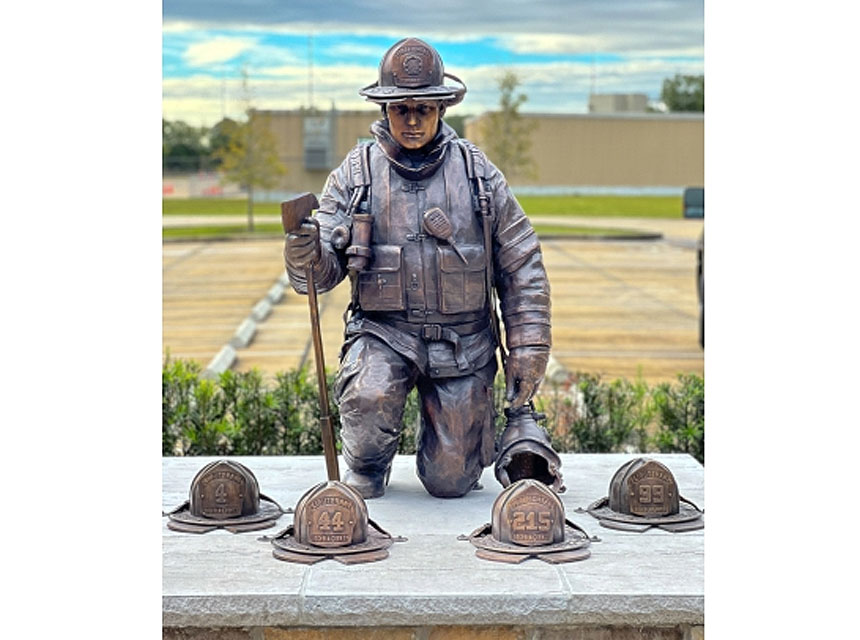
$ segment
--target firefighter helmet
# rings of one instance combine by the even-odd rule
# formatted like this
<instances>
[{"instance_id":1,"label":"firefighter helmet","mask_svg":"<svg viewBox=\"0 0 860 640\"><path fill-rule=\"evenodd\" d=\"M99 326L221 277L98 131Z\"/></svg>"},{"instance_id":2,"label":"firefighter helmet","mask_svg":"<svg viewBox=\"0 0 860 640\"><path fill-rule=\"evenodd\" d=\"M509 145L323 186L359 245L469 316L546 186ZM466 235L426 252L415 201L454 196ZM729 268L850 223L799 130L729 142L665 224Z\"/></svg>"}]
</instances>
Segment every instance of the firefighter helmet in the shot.
<instances>
[{"instance_id":1,"label":"firefighter helmet","mask_svg":"<svg viewBox=\"0 0 860 640\"><path fill-rule=\"evenodd\" d=\"M629 461L621 466L611 478L608 496L592 503L587 509L588 513L599 519L602 526L629 531L643 531L655 526L668 531L684 531L700 529L704 527L703 512L695 505L681 496L674 476L666 466L655 460L641 457Z\"/></svg>"},{"instance_id":2,"label":"firefighter helmet","mask_svg":"<svg viewBox=\"0 0 860 640\"><path fill-rule=\"evenodd\" d=\"M461 102L467 90L465 85L458 77L445 72L440 54L431 46L418 38L406 38L393 45L384 55L379 67L379 77L377 81L361 89L359 93L369 101L381 104L403 101L409 98L436 100L440 101L446 106L451 106ZM460 84L460 87L447 86L443 84L445 76Z\"/></svg>"},{"instance_id":3,"label":"firefighter helmet","mask_svg":"<svg viewBox=\"0 0 860 640\"><path fill-rule=\"evenodd\" d=\"M284 511L275 501L261 493L255 475L245 466L233 460L218 460L205 465L195 476L192 481L188 500L168 514L168 528L185 532L203 533L218 528L224 528L233 532L256 530L271 527Z\"/></svg>"},{"instance_id":4,"label":"firefighter helmet","mask_svg":"<svg viewBox=\"0 0 860 640\"><path fill-rule=\"evenodd\" d=\"M282 560L304 564L311 564L330 558L345 564L355 564L380 560L389 557L387 549L394 541L402 541L404 538L394 538L369 518L366 503L358 491L340 481L328 481L317 484L304 494L297 504L293 524L272 539L274 557Z\"/></svg>"},{"instance_id":5,"label":"firefighter helmet","mask_svg":"<svg viewBox=\"0 0 860 640\"><path fill-rule=\"evenodd\" d=\"M536 479L551 487L556 492L561 493L565 491L561 470L561 459L553 449L546 431L536 421L543 418L542 414L536 413L529 405L515 409L505 409L507 424L499 440L498 453L495 465L495 474L498 481L505 487L518 480L529 478Z\"/></svg>"},{"instance_id":6,"label":"firefighter helmet","mask_svg":"<svg viewBox=\"0 0 860 640\"><path fill-rule=\"evenodd\" d=\"M564 507L560 498L544 483L534 479L523 479L513 483L501 492L493 504L491 522L475 530L468 538L477 549L475 554L482 559L510 563L519 563L532 556L553 564L584 559L590 556L589 547L591 540L587 533L578 526L565 518Z\"/></svg>"}]
</instances>

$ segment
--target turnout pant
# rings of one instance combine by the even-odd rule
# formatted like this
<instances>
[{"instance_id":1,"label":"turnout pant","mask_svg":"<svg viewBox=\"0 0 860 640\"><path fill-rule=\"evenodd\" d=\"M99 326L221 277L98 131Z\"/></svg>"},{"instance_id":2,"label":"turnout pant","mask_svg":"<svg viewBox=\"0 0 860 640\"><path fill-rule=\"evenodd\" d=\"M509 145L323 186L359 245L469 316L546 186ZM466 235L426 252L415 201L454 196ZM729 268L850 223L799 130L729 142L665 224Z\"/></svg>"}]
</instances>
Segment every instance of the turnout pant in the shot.
<instances>
[{"instance_id":1,"label":"turnout pant","mask_svg":"<svg viewBox=\"0 0 860 640\"><path fill-rule=\"evenodd\" d=\"M422 374L416 366L378 338L366 334L358 337L347 349L342 359L335 387L335 394L339 406L344 460L354 472L377 478L387 475L398 446L406 396L417 385L421 410L421 422L417 437L417 470L419 478L430 494L439 497L460 497L473 488L485 467L494 461L494 417L493 382L497 366L495 359L476 373L450 378L431 378Z\"/></svg>"}]
</instances>

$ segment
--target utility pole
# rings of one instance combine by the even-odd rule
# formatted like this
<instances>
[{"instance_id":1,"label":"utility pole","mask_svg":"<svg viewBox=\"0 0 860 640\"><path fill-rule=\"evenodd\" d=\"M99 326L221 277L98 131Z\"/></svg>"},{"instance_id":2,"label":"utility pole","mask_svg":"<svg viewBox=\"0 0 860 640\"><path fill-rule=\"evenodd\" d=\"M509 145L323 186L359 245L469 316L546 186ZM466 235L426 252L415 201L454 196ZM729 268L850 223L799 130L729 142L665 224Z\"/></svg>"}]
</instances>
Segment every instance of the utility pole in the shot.
<instances>
[{"instance_id":1,"label":"utility pole","mask_svg":"<svg viewBox=\"0 0 860 640\"><path fill-rule=\"evenodd\" d=\"M226 70L222 67L221 98L221 120L223 121L226 116Z\"/></svg>"},{"instance_id":2,"label":"utility pole","mask_svg":"<svg viewBox=\"0 0 860 640\"><path fill-rule=\"evenodd\" d=\"M253 157L255 141L254 138L254 124L252 120L252 106L251 94L249 84L249 74L247 65L243 64L241 68L243 101L247 120L245 128L245 164L246 176L248 176L247 185L248 192L247 201L247 209L248 231L252 233L254 229L253 214L254 192L254 181L252 176L253 170Z\"/></svg>"},{"instance_id":3,"label":"utility pole","mask_svg":"<svg viewBox=\"0 0 860 640\"><path fill-rule=\"evenodd\" d=\"M308 37L308 106L309 110L313 110L313 35L311 32Z\"/></svg>"},{"instance_id":4,"label":"utility pole","mask_svg":"<svg viewBox=\"0 0 860 640\"><path fill-rule=\"evenodd\" d=\"M592 48L591 57L591 79L590 77L591 85L590 91L593 96L596 91L596 59L595 52Z\"/></svg>"}]
</instances>

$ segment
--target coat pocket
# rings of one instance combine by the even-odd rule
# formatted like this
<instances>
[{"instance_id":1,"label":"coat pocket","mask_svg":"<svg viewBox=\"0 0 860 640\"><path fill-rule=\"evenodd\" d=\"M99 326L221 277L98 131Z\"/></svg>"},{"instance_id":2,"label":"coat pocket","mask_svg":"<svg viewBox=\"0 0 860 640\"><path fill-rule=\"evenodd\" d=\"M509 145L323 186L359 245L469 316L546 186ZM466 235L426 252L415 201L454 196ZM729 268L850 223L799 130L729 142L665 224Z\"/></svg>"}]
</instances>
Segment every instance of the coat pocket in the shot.
<instances>
[{"instance_id":1,"label":"coat pocket","mask_svg":"<svg viewBox=\"0 0 860 640\"><path fill-rule=\"evenodd\" d=\"M485 254L483 245L457 244L465 259L466 263L450 246L440 244L437 248L437 257L440 275L439 280L440 310L446 314L452 314L482 310L486 305Z\"/></svg>"},{"instance_id":2,"label":"coat pocket","mask_svg":"<svg viewBox=\"0 0 860 640\"><path fill-rule=\"evenodd\" d=\"M367 311L396 311L405 310L405 292L402 271L402 247L394 245L374 245L372 260L367 269L358 274L358 294L360 307Z\"/></svg>"}]
</instances>

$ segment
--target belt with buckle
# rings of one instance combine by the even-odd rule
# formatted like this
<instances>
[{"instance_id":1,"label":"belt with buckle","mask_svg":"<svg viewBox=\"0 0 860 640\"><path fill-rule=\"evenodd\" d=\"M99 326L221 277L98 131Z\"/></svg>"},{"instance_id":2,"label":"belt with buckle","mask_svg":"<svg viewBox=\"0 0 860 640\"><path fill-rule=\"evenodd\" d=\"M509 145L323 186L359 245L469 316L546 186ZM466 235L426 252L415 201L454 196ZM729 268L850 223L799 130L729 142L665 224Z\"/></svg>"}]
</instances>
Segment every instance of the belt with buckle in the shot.
<instances>
[{"instance_id":1,"label":"belt with buckle","mask_svg":"<svg viewBox=\"0 0 860 640\"><path fill-rule=\"evenodd\" d=\"M419 337L426 341L438 341L443 340L449 342L453 345L455 358L459 369L463 371L468 370L471 366L462 351L460 336L472 335L489 327L489 316L472 322L445 325L433 323L411 323L392 319L386 321L400 330L411 333L417 332Z\"/></svg>"}]
</instances>

